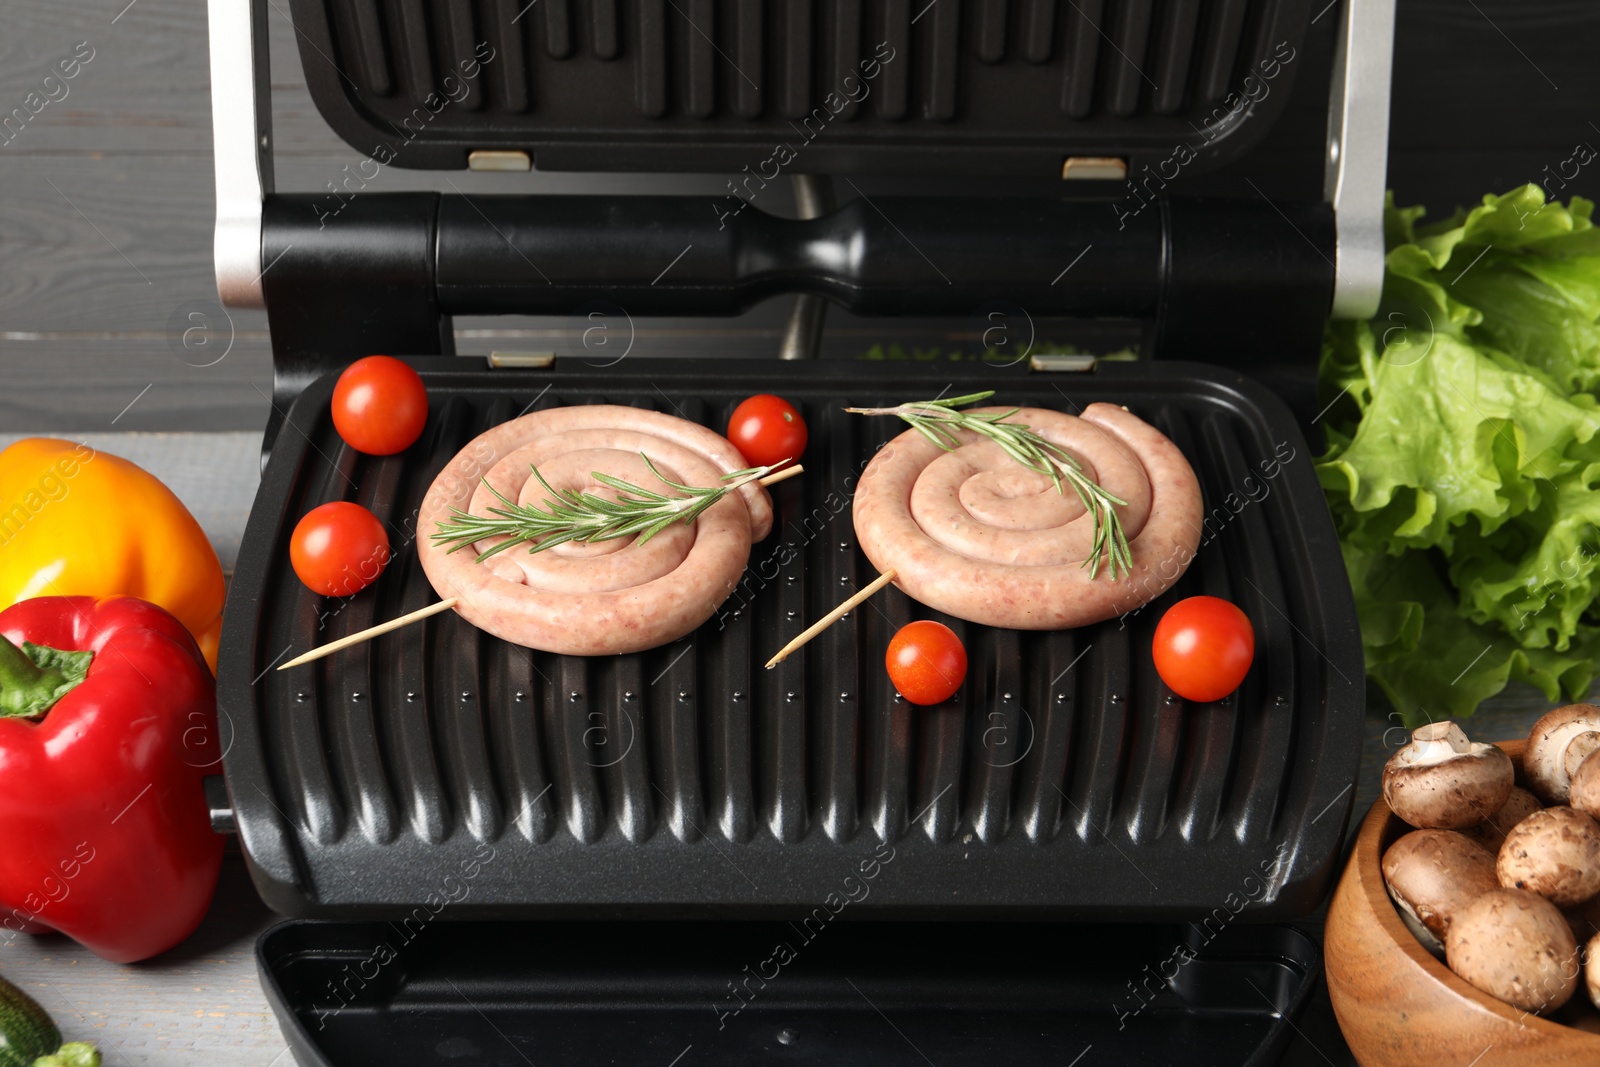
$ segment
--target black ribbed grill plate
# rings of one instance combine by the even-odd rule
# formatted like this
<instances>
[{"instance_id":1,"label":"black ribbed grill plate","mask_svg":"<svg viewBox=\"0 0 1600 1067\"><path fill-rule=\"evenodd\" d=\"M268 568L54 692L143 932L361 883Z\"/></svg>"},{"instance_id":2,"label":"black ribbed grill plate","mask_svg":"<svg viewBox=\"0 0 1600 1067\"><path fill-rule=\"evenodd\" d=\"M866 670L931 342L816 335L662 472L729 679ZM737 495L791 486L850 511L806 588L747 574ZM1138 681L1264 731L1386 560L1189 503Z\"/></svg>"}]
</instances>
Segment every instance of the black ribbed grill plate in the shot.
<instances>
[{"instance_id":1,"label":"black ribbed grill plate","mask_svg":"<svg viewBox=\"0 0 1600 1067\"><path fill-rule=\"evenodd\" d=\"M1174 147L1181 140L1197 148L1197 171L1232 156L1278 117L1295 79L1310 6L1305 0L1079 0L552 0L290 0L307 84L324 119L354 147L385 165L461 169L473 149L527 150L541 170L727 171L747 199L780 172L1059 175L1067 155L1136 157L1128 176L1139 182L1144 158L1170 180Z\"/></svg>"},{"instance_id":2,"label":"black ribbed grill plate","mask_svg":"<svg viewBox=\"0 0 1600 1067\"><path fill-rule=\"evenodd\" d=\"M278 435L245 536L228 602L219 673L229 791L256 885L273 908L296 916L377 916L450 900L453 917L619 914L681 917L783 915L824 902L886 842L894 871L854 908L883 915L1149 919L1302 914L1316 907L1330 878L1349 810L1361 734L1363 674L1355 611L1307 446L1284 406L1245 378L1195 364L1105 364L1094 374L1048 374L976 365L805 364L632 360L604 370L565 360L552 370L486 370L474 359L418 359L433 405L423 439L400 457L363 457L342 444L328 417L331 377L307 387ZM801 406L812 430L804 475L775 488L775 533L753 549L746 582L722 612L690 638L648 653L594 660L535 653L484 634L450 613L291 671L270 669L298 652L435 601L412 547L418 506L434 475L473 436L528 409L604 401L673 412L720 429L740 398L775 391ZM1004 402L1072 410L1101 399L1125 405L1167 432L1197 468L1209 513L1205 546L1174 591L1124 622L1047 634L995 630L941 617L890 588L771 672L760 666L786 639L874 575L855 543L848 498L859 471L899 424L843 414L845 403L891 403L947 388L957 394L997 387ZM1257 660L1242 690L1219 704L1190 707L1161 685L1150 661L1150 636L1164 604L1199 592L1233 598L1257 626ZM397 556L374 586L345 601L314 597L292 575L286 541L303 512L333 498L361 502L387 523ZM916 617L943 618L965 638L971 664L967 683L950 704L922 710L897 699L881 666L888 637Z\"/></svg>"}]
</instances>

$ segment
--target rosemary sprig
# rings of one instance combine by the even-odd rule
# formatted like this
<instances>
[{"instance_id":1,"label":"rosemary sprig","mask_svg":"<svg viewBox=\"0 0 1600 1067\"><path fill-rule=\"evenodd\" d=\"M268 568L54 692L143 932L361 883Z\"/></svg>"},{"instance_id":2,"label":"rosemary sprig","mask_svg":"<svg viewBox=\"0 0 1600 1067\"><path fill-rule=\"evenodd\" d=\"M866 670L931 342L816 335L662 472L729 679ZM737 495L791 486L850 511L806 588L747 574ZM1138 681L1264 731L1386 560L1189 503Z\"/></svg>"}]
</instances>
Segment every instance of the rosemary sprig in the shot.
<instances>
[{"instance_id":1,"label":"rosemary sprig","mask_svg":"<svg viewBox=\"0 0 1600 1067\"><path fill-rule=\"evenodd\" d=\"M962 444L954 431L967 430L994 442L1009 456L1030 469L1051 477L1059 493L1064 492L1063 481L1072 487L1093 520L1093 545L1083 564L1096 578L1102 566L1108 566L1112 580L1131 571L1131 554L1116 506L1127 505L1089 477L1075 458L1025 424L1004 421L1021 410L1017 407L1005 412L974 413L955 410L990 398L995 392L991 390L960 397L910 402L886 408L847 408L848 412L869 415L893 415L903 420L944 451L953 451Z\"/></svg>"},{"instance_id":2,"label":"rosemary sprig","mask_svg":"<svg viewBox=\"0 0 1600 1067\"><path fill-rule=\"evenodd\" d=\"M576 490L556 491L533 466L533 475L550 494L540 507L534 504L520 505L508 499L485 480L484 484L505 507L490 507L484 517L451 507L454 521L439 520L433 539L453 552L487 538L504 535L509 538L477 556L478 563L515 546L528 543L530 554L568 542L598 542L637 535L641 544L675 522L690 523L729 492L771 474L779 465L749 468L723 476L724 485L709 487L687 486L668 479L641 453L652 474L668 489L684 495L667 495L600 472L590 472L596 481L619 492L615 500Z\"/></svg>"}]
</instances>

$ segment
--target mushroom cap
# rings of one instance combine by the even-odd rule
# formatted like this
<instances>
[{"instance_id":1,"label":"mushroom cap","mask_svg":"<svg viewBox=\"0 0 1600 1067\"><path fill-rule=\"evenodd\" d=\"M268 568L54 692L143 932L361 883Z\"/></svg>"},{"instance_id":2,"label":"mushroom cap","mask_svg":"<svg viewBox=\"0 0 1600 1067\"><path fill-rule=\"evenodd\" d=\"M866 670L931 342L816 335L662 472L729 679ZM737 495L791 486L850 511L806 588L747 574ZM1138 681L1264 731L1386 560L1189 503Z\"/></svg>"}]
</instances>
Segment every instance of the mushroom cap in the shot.
<instances>
[{"instance_id":1,"label":"mushroom cap","mask_svg":"<svg viewBox=\"0 0 1600 1067\"><path fill-rule=\"evenodd\" d=\"M1591 1002L1600 1009L1600 934L1596 934L1587 944L1584 951L1586 962L1584 974L1586 989Z\"/></svg>"},{"instance_id":2,"label":"mushroom cap","mask_svg":"<svg viewBox=\"0 0 1600 1067\"><path fill-rule=\"evenodd\" d=\"M1482 893L1499 888L1495 857L1487 850L1457 831L1422 829L1403 835L1383 854L1382 867L1386 887L1407 925L1430 951L1443 952L1443 940L1453 915Z\"/></svg>"},{"instance_id":3,"label":"mushroom cap","mask_svg":"<svg viewBox=\"0 0 1600 1067\"><path fill-rule=\"evenodd\" d=\"M1532 727L1523 757L1523 767L1533 792L1548 804L1567 804L1569 795L1569 774L1565 762L1566 748L1579 734L1600 731L1600 708L1590 704L1571 704L1556 709L1541 717Z\"/></svg>"},{"instance_id":4,"label":"mushroom cap","mask_svg":"<svg viewBox=\"0 0 1600 1067\"><path fill-rule=\"evenodd\" d=\"M1571 806L1596 819L1600 819L1600 750L1585 757L1570 778L1569 787L1569 802ZM1580 744L1575 741L1568 749L1569 756Z\"/></svg>"},{"instance_id":5,"label":"mushroom cap","mask_svg":"<svg viewBox=\"0 0 1600 1067\"><path fill-rule=\"evenodd\" d=\"M1513 787L1505 802L1498 811L1478 825L1461 831L1493 853L1498 851L1507 833L1518 823L1544 806L1533 793L1520 787Z\"/></svg>"},{"instance_id":6,"label":"mushroom cap","mask_svg":"<svg viewBox=\"0 0 1600 1067\"><path fill-rule=\"evenodd\" d=\"M1600 892L1600 825L1583 813L1567 806L1554 806L1534 813L1519 823L1508 833L1497 857L1498 878L1502 886L1535 892L1561 907L1568 907L1585 902Z\"/></svg>"},{"instance_id":7,"label":"mushroom cap","mask_svg":"<svg viewBox=\"0 0 1600 1067\"><path fill-rule=\"evenodd\" d=\"M1481 823L1502 808L1514 784L1514 768L1508 755L1494 745L1471 742L1455 723L1447 721L1427 724L1413 732L1412 741L1394 754L1385 765L1382 783L1384 797L1395 814L1415 828L1461 829Z\"/></svg>"},{"instance_id":8,"label":"mushroom cap","mask_svg":"<svg viewBox=\"0 0 1600 1067\"><path fill-rule=\"evenodd\" d=\"M1567 1002L1577 987L1577 944L1556 906L1526 889L1500 888L1480 895L1455 915L1446 934L1447 965L1461 978L1482 991L1520 1009L1535 1012L1553 1011Z\"/></svg>"}]
</instances>

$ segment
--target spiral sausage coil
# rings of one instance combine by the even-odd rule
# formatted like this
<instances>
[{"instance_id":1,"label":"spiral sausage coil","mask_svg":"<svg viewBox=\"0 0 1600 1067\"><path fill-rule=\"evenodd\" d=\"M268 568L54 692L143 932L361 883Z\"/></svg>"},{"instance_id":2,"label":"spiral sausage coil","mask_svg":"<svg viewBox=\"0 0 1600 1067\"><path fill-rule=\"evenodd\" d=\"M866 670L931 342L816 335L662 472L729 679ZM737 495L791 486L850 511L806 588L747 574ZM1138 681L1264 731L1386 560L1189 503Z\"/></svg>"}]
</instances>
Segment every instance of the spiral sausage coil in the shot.
<instances>
[{"instance_id":1,"label":"spiral sausage coil","mask_svg":"<svg viewBox=\"0 0 1600 1067\"><path fill-rule=\"evenodd\" d=\"M1200 542L1202 501L1198 481L1186 459L1167 437L1121 407L1094 403L1079 416L1026 407L1007 420L1025 424L1078 459L1089 477L1126 504L1116 507L1132 554L1132 571L1114 580L1103 566L1096 577L1084 564L1094 544L1093 519L1071 487L1059 492L1051 477L1028 468L993 443L965 430L956 434L962 444L948 453L913 429L899 435L878 452L861 477L853 504L854 522L863 551L880 571L895 570L895 583L920 603L970 622L1015 629L1050 630L1087 625L1125 613L1169 589L1191 562Z\"/></svg>"},{"instance_id":2,"label":"spiral sausage coil","mask_svg":"<svg viewBox=\"0 0 1600 1067\"><path fill-rule=\"evenodd\" d=\"M427 536L458 509L479 516L500 505L488 486L518 504L544 507L551 494L533 475L533 468L558 492L574 490L614 499L617 491L594 481L595 471L649 488L660 486L644 457L666 478L685 485L712 486L747 464L732 443L695 423L663 414L617 405L588 405L537 411L488 430L462 449L433 482L420 509L418 549L424 571L440 598L459 596L458 613L483 630L520 645L560 654L605 655L642 651L679 639L710 618L735 588L747 564L750 546L769 532L773 513L767 491L752 483L728 493L688 524L675 523L641 544L636 536L591 543L569 542L533 553L518 545L478 564L475 557L503 538L488 538L452 554Z\"/></svg>"}]
</instances>

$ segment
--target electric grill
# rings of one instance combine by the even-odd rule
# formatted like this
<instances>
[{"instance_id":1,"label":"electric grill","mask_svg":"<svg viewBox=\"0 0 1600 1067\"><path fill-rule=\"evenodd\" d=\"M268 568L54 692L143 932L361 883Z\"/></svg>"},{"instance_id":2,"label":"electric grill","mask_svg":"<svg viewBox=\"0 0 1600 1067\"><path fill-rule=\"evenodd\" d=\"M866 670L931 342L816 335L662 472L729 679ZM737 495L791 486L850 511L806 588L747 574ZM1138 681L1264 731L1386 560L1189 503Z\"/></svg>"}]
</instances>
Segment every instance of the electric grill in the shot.
<instances>
[{"instance_id":1,"label":"electric grill","mask_svg":"<svg viewBox=\"0 0 1600 1067\"><path fill-rule=\"evenodd\" d=\"M751 997L746 1038L700 1046L717 1063L763 1049L798 1062L885 1062L910 1053L863 1034L861 1004L831 974L936 1025L954 1061L1059 1057L1084 1025L1128 1058L1169 1054L1228 1018L1262 1024L1231 1061L1265 1062L1317 966L1315 946L1247 924L1308 914L1326 894L1347 819L1361 736L1363 673L1355 612L1303 429L1281 399L1239 371L1309 373L1325 317L1371 315L1379 290L1391 5L1310 6L1300 1L1000 0L535 0L291 0L312 97L334 130L382 166L727 172L728 197L584 196L488 195L273 190L264 3L210 0L221 293L227 304L267 308L276 373L262 479L231 586L217 678L228 753L210 792L216 826L238 831L255 886L276 911L306 919L262 939L262 976L304 1065L395 1034L384 1063L455 1054L513 1063L533 1049L577 1063L650 1017L672 1034L699 1030L738 982ZM776 527L725 610L688 639L645 654L590 660L536 653L487 636L450 613L284 673L278 661L435 600L411 549L420 497L454 452L486 428L537 407L609 401L671 412L719 429L740 398L774 391L800 406L813 432L804 475L775 488ZM948 388L1071 411L1099 399L1127 405L1178 443L1201 477L1208 515L1203 549L1176 588L1131 616L1071 632L1025 635L951 621L972 656L967 685L945 706L918 710L898 699L880 669L889 635L914 617L942 618L890 588L770 673L759 664L811 620L872 577L842 502L871 453L902 427L841 412ZM785 291L800 294L783 355L812 354L828 302L865 316L937 316L1004 305L1040 318L1139 322L1148 358L1129 364L1039 352L1016 360L902 365L799 359L589 361L540 355L456 356L453 315L579 313L600 303L636 315L727 315ZM1188 706L1154 674L1149 638L1165 605L1198 592L1233 598L1257 626L1257 660L1243 689L1217 704ZM364 457L342 444L327 414L335 373L360 354L412 356L431 393L428 429L403 455ZM292 575L286 543L299 515L332 498L359 501L386 522L398 554L375 585L344 601L314 597ZM1311 112L1327 129L1306 181L1223 197L1216 183L1273 146L1275 125ZM762 1000L732 960L761 964L777 927L849 918L807 977ZM1056 997L1113 1007L1173 941L1192 946L1196 970L1141 1006L1138 1028L1049 1018ZM992 947L1036 942L1042 951L1087 953L1054 974L1018 969L1005 1008L974 961ZM948 180L932 191L863 193L835 210L827 174ZM1113 966L1086 920L1133 921L1144 956ZM757 189L797 174L801 219L765 213ZM603 966L580 951L588 936L615 950ZM375 938L399 946L367 978ZM594 1041L555 1044L551 1028L576 1027ZM854 898L876 848L882 876ZM497 945L539 963L488 962ZM871 946L916 962L885 966ZM942 961L915 947L947 940Z\"/></svg>"}]
</instances>

